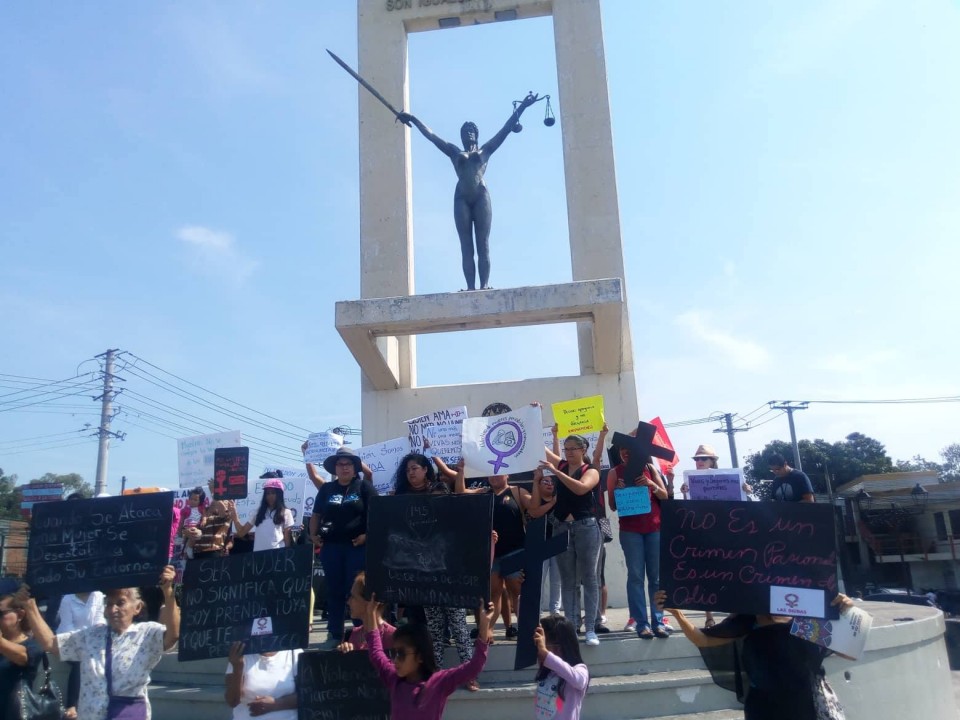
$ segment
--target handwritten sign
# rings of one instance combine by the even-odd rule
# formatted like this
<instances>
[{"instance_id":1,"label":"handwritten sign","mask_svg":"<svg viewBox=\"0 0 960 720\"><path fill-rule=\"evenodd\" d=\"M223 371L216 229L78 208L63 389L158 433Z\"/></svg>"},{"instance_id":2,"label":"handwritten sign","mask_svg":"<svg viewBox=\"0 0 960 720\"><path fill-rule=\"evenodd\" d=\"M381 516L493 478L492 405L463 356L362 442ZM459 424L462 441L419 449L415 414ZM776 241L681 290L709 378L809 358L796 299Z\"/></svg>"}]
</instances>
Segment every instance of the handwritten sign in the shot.
<instances>
[{"instance_id":1,"label":"handwritten sign","mask_svg":"<svg viewBox=\"0 0 960 720\"><path fill-rule=\"evenodd\" d=\"M330 432L311 433L308 437L308 446L304 458L305 461L313 464L322 464L326 458L336 453L339 448L343 446L343 436Z\"/></svg>"},{"instance_id":2,"label":"handwritten sign","mask_svg":"<svg viewBox=\"0 0 960 720\"><path fill-rule=\"evenodd\" d=\"M238 447L242 445L240 430L228 432L187 437L177 439L178 453L179 487L184 488L202 487L207 488L209 482L214 476L214 452L217 447Z\"/></svg>"},{"instance_id":3,"label":"handwritten sign","mask_svg":"<svg viewBox=\"0 0 960 720\"><path fill-rule=\"evenodd\" d=\"M744 478L742 469L726 469L684 470L684 481L689 489L689 496L691 500L737 500L746 501L748 498L743 490Z\"/></svg>"},{"instance_id":4,"label":"handwritten sign","mask_svg":"<svg viewBox=\"0 0 960 720\"><path fill-rule=\"evenodd\" d=\"M493 496L489 494L451 496L419 494L406 494L397 496L379 496L371 499L367 528L367 586L382 602L460 608L476 608L482 598L487 602L490 592L491 541Z\"/></svg>"},{"instance_id":5,"label":"handwritten sign","mask_svg":"<svg viewBox=\"0 0 960 720\"><path fill-rule=\"evenodd\" d=\"M602 429L604 422L604 405L602 396L592 396L590 397L573 399L552 404L551 408L553 413L554 419L558 426L558 433L561 439L571 434L585 435L585 433L598 432Z\"/></svg>"},{"instance_id":6,"label":"handwritten sign","mask_svg":"<svg viewBox=\"0 0 960 720\"><path fill-rule=\"evenodd\" d=\"M542 433L542 416L540 407L528 405L511 412L490 417L469 418L463 422L462 448L466 477L481 477L504 474L513 474L535 470L545 456L541 441Z\"/></svg>"},{"instance_id":7,"label":"handwritten sign","mask_svg":"<svg viewBox=\"0 0 960 720\"><path fill-rule=\"evenodd\" d=\"M617 505L617 512L620 517L639 515L651 513L651 501L649 488L645 486L630 486L632 487L619 488L614 490L614 494Z\"/></svg>"},{"instance_id":8,"label":"handwritten sign","mask_svg":"<svg viewBox=\"0 0 960 720\"><path fill-rule=\"evenodd\" d=\"M30 534L26 580L36 595L67 594L136 586L156 586L163 568L168 564L173 507L173 493L165 492L64 502L39 503L34 506Z\"/></svg>"},{"instance_id":9,"label":"handwritten sign","mask_svg":"<svg viewBox=\"0 0 960 720\"><path fill-rule=\"evenodd\" d=\"M228 656L232 642L241 641L246 643L245 653L252 654L307 647L313 547L308 545L187 561L184 579L178 659L184 661Z\"/></svg>"},{"instance_id":10,"label":"handwritten sign","mask_svg":"<svg viewBox=\"0 0 960 720\"><path fill-rule=\"evenodd\" d=\"M247 484L249 464L249 448L243 447L235 447L233 448L217 448L214 452L214 484L213 493L215 499L234 500L242 499L247 497Z\"/></svg>"},{"instance_id":11,"label":"handwritten sign","mask_svg":"<svg viewBox=\"0 0 960 720\"><path fill-rule=\"evenodd\" d=\"M776 614L828 618L828 606L837 593L834 512L830 505L807 503L752 503L721 501L665 501L662 505L660 587L667 592L667 607L755 614L771 613L782 598L784 607L776 607Z\"/></svg>"},{"instance_id":12,"label":"handwritten sign","mask_svg":"<svg viewBox=\"0 0 960 720\"><path fill-rule=\"evenodd\" d=\"M361 459L373 472L373 484L379 495L388 495L393 493L395 489L395 474L402 458L411 452L410 440L406 436L356 449L356 453Z\"/></svg>"},{"instance_id":13,"label":"handwritten sign","mask_svg":"<svg viewBox=\"0 0 960 720\"><path fill-rule=\"evenodd\" d=\"M347 653L310 651L299 655L297 673L298 720L389 720L391 712L389 694L373 667L366 650Z\"/></svg>"},{"instance_id":14,"label":"handwritten sign","mask_svg":"<svg viewBox=\"0 0 960 720\"><path fill-rule=\"evenodd\" d=\"M467 406L456 406L447 409L434 411L425 415L407 420L411 452L440 457L446 463L451 466L455 465L460 459L462 454L461 443L461 430L462 424L467 417ZM428 430L436 427L443 427L447 429L443 432L430 430L434 434L430 438L431 447L429 453L425 452L423 440Z\"/></svg>"},{"instance_id":15,"label":"handwritten sign","mask_svg":"<svg viewBox=\"0 0 960 720\"><path fill-rule=\"evenodd\" d=\"M261 474L273 471L280 470L284 477L280 479L284 486L284 503L287 509L291 510L295 525L302 525L304 517L311 514L315 495L314 487L308 476L305 468L295 468L272 466L266 466ZM247 495L245 499L235 501L238 515L241 519L248 519L258 511L263 495L263 487L267 480L252 477L247 480Z\"/></svg>"}]
</instances>

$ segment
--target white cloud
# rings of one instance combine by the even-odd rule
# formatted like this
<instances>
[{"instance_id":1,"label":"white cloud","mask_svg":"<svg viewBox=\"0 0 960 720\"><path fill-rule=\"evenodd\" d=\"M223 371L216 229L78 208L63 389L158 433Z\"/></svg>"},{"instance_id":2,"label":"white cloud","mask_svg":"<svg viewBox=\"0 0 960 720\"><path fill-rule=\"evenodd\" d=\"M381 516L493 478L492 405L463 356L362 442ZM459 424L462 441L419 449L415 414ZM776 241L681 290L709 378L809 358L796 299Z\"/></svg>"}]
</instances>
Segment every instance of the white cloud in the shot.
<instances>
[{"instance_id":1,"label":"white cloud","mask_svg":"<svg viewBox=\"0 0 960 720\"><path fill-rule=\"evenodd\" d=\"M729 364L744 370L761 370L768 366L770 359L770 354L766 349L750 339L735 337L712 324L704 314L696 310L691 310L680 315L677 319L678 324L687 329L695 337L713 347Z\"/></svg>"},{"instance_id":2,"label":"white cloud","mask_svg":"<svg viewBox=\"0 0 960 720\"><path fill-rule=\"evenodd\" d=\"M821 358L814 364L815 369L841 374L858 374L873 371L879 366L896 359L897 355L894 351L888 350L879 351L856 354L838 353Z\"/></svg>"},{"instance_id":3,"label":"white cloud","mask_svg":"<svg viewBox=\"0 0 960 720\"><path fill-rule=\"evenodd\" d=\"M191 266L194 271L217 276L233 278L237 283L242 283L256 270L258 263L247 255L238 247L234 237L230 233L196 225L180 227L175 236L188 247L191 258Z\"/></svg>"}]
</instances>

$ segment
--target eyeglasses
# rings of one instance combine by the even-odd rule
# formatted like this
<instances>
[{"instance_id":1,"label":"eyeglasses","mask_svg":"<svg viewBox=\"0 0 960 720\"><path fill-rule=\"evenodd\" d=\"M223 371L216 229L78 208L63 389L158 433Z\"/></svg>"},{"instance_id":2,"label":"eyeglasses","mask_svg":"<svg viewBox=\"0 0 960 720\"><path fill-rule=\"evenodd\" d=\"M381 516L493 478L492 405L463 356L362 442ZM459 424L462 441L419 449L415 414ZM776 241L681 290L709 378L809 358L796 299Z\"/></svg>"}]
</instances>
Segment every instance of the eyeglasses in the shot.
<instances>
[{"instance_id":1,"label":"eyeglasses","mask_svg":"<svg viewBox=\"0 0 960 720\"><path fill-rule=\"evenodd\" d=\"M697 457L693 458L695 462L707 462L711 460L712 460L712 458L706 457Z\"/></svg>"},{"instance_id":2,"label":"eyeglasses","mask_svg":"<svg viewBox=\"0 0 960 720\"><path fill-rule=\"evenodd\" d=\"M584 449L580 447L564 447L563 450L566 453L581 451Z\"/></svg>"},{"instance_id":3,"label":"eyeglasses","mask_svg":"<svg viewBox=\"0 0 960 720\"><path fill-rule=\"evenodd\" d=\"M396 660L403 661L406 657L411 656L415 654L413 650L402 648L394 648L392 651L392 658Z\"/></svg>"}]
</instances>

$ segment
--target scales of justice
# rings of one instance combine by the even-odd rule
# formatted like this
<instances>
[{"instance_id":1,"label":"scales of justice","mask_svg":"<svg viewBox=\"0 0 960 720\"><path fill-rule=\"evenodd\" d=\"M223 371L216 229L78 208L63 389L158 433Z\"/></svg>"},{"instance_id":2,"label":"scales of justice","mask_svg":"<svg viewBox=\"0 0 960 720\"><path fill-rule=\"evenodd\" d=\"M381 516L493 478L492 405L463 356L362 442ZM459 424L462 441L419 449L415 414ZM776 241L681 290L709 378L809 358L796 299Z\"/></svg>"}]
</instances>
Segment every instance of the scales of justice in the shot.
<instances>
[{"instance_id":1,"label":"scales of justice","mask_svg":"<svg viewBox=\"0 0 960 720\"><path fill-rule=\"evenodd\" d=\"M332 51L327 50L333 59L389 110L399 122L416 129L451 160L458 178L454 194L454 219L460 242L463 272L468 290L475 290L478 270L480 290L489 289L490 262L489 239L493 216L490 195L484 181L484 174L490 158L511 132L520 133L523 128L519 118L527 108L542 100L546 100L544 125L551 128L556 121L550 101L550 95L541 96L530 92L521 100L513 102L513 111L501 129L483 145L479 145L478 128L473 122L466 121L461 128L462 149L455 144L442 139L414 115L398 110L373 87Z\"/></svg>"}]
</instances>

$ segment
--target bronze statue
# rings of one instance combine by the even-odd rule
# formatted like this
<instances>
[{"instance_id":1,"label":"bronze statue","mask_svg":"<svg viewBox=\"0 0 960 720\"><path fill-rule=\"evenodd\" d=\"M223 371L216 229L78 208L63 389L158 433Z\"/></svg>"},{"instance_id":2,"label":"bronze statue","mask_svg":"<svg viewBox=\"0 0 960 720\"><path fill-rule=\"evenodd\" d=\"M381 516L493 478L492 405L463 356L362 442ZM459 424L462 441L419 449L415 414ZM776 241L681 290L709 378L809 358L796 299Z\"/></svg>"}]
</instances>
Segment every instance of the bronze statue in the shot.
<instances>
[{"instance_id":1,"label":"bronze statue","mask_svg":"<svg viewBox=\"0 0 960 720\"><path fill-rule=\"evenodd\" d=\"M518 124L521 115L525 109L541 98L531 92L517 105L505 124L494 137L478 148L478 128L473 122L465 122L461 128L462 151L458 146L439 137L411 113L401 112L397 113L397 119L407 125L415 127L442 152L450 158L458 178L454 196L454 217L462 254L462 267L468 290L476 289L476 274L479 269L480 289L488 289L490 269L489 238L492 219L492 207L489 193L483 179L489 159ZM474 263L474 246L478 263Z\"/></svg>"}]
</instances>

